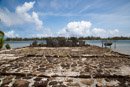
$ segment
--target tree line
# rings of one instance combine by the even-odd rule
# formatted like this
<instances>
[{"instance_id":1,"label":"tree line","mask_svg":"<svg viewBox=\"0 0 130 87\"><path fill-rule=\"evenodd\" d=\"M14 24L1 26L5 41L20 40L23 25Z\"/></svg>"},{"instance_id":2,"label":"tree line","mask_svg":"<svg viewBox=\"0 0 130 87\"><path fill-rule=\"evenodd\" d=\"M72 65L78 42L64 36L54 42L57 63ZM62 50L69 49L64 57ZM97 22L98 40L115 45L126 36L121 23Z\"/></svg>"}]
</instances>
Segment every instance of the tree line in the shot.
<instances>
[{"instance_id":1,"label":"tree line","mask_svg":"<svg viewBox=\"0 0 130 87\"><path fill-rule=\"evenodd\" d=\"M55 39L65 39L69 40L74 37L47 37L37 38L22 38L16 37L14 38L5 38L5 41L24 41L37 40L42 40ZM90 36L86 37L75 37L76 38L79 40L130 40L130 37L122 37L124 36L116 37L111 37L105 38Z\"/></svg>"}]
</instances>

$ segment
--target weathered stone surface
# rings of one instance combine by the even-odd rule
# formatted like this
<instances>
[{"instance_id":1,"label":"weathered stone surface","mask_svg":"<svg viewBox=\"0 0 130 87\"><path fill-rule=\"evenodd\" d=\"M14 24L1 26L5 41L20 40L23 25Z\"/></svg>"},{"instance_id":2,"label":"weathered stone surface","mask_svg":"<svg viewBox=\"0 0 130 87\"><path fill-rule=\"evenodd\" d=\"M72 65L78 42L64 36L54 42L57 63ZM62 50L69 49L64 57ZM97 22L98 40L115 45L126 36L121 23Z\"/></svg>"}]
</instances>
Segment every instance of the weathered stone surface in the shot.
<instances>
[{"instance_id":1,"label":"weathered stone surface","mask_svg":"<svg viewBox=\"0 0 130 87\"><path fill-rule=\"evenodd\" d=\"M75 87L79 87L81 86L77 83L67 83L68 86Z\"/></svg>"},{"instance_id":2,"label":"weathered stone surface","mask_svg":"<svg viewBox=\"0 0 130 87\"><path fill-rule=\"evenodd\" d=\"M13 77L12 76L8 76L10 77L7 77L4 79L3 80L2 86L4 86L10 83L11 82Z\"/></svg>"},{"instance_id":3,"label":"weathered stone surface","mask_svg":"<svg viewBox=\"0 0 130 87\"><path fill-rule=\"evenodd\" d=\"M47 87L48 81L49 80L39 80L41 81L37 81L34 83L34 87Z\"/></svg>"},{"instance_id":4,"label":"weathered stone surface","mask_svg":"<svg viewBox=\"0 0 130 87\"><path fill-rule=\"evenodd\" d=\"M24 80L16 80L14 84L13 83L13 87L28 87L29 83L28 81Z\"/></svg>"},{"instance_id":5,"label":"weathered stone surface","mask_svg":"<svg viewBox=\"0 0 130 87\"><path fill-rule=\"evenodd\" d=\"M33 80L38 81L39 81L43 78L38 77Z\"/></svg>"},{"instance_id":6,"label":"weathered stone surface","mask_svg":"<svg viewBox=\"0 0 130 87\"><path fill-rule=\"evenodd\" d=\"M0 52L0 54L6 54L5 57L6 57L12 53L14 54L9 57L15 57L13 60L13 58L9 59L5 58L1 58L4 57L0 55L0 87L11 85L9 86L12 87L11 83L15 87L19 87L17 86L24 87L34 87L46 87L47 85L53 87L84 87L91 86L95 85L99 87L105 86L116 87L129 87L130 85L130 57L128 56L113 52L112 53L109 49L93 46L89 46L87 47L59 47L55 48L47 47L35 47L15 49L13 51L4 52ZM43 78L47 78L50 80L43 80ZM13 78L9 78L12 74Z\"/></svg>"},{"instance_id":7,"label":"weathered stone surface","mask_svg":"<svg viewBox=\"0 0 130 87\"><path fill-rule=\"evenodd\" d=\"M56 81L52 81L48 84L51 85L57 85L59 83Z\"/></svg>"},{"instance_id":8,"label":"weathered stone surface","mask_svg":"<svg viewBox=\"0 0 130 87\"><path fill-rule=\"evenodd\" d=\"M51 86L54 87L68 87L65 85L53 85L55 86Z\"/></svg>"},{"instance_id":9,"label":"weathered stone surface","mask_svg":"<svg viewBox=\"0 0 130 87\"><path fill-rule=\"evenodd\" d=\"M94 82L94 80L90 79L85 79L80 81L82 82L81 83L86 85L90 85L89 86L93 84Z\"/></svg>"},{"instance_id":10,"label":"weathered stone surface","mask_svg":"<svg viewBox=\"0 0 130 87\"><path fill-rule=\"evenodd\" d=\"M45 72L46 68L42 67L41 67L37 69L37 71L44 72Z\"/></svg>"}]
</instances>

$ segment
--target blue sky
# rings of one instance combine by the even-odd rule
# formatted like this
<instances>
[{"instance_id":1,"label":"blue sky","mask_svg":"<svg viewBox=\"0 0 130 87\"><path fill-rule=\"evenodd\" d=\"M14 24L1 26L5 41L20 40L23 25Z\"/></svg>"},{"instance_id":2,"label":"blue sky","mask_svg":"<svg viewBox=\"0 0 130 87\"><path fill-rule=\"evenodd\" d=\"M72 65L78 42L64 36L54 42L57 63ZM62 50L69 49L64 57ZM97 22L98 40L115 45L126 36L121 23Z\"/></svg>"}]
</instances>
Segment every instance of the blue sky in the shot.
<instances>
[{"instance_id":1,"label":"blue sky","mask_svg":"<svg viewBox=\"0 0 130 87\"><path fill-rule=\"evenodd\" d=\"M1 30L5 32L6 37L38 37L57 36L67 36L65 37L72 36L98 36L103 37L124 36L130 36L130 0L0 0L0 20L1 18L0 26L0 30Z\"/></svg>"}]
</instances>

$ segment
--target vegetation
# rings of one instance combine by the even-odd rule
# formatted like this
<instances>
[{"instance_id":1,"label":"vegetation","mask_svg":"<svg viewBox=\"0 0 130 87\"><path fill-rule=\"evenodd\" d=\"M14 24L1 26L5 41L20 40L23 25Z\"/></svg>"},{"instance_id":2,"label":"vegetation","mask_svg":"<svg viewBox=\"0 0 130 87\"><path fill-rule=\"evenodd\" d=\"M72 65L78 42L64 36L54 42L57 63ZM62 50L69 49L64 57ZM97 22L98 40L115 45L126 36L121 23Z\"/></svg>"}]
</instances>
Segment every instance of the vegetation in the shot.
<instances>
[{"instance_id":1,"label":"vegetation","mask_svg":"<svg viewBox=\"0 0 130 87\"><path fill-rule=\"evenodd\" d=\"M55 42L57 39L59 46L65 46L65 43L67 39L64 37L58 37L60 38L55 38ZM59 44L59 42L60 42L60 43Z\"/></svg>"},{"instance_id":2,"label":"vegetation","mask_svg":"<svg viewBox=\"0 0 130 87\"><path fill-rule=\"evenodd\" d=\"M56 38L47 38L46 43L47 41L46 45L49 47L70 47L81 46L85 46L85 41L81 40L78 40L80 39L75 37L67 38L63 37L60 37Z\"/></svg>"},{"instance_id":3,"label":"vegetation","mask_svg":"<svg viewBox=\"0 0 130 87\"><path fill-rule=\"evenodd\" d=\"M29 45L32 47L41 47L46 45L42 42L40 43L38 43L37 40L35 40L32 42L33 43Z\"/></svg>"},{"instance_id":4,"label":"vegetation","mask_svg":"<svg viewBox=\"0 0 130 87\"><path fill-rule=\"evenodd\" d=\"M8 44L5 45L6 49L11 49L10 45Z\"/></svg>"},{"instance_id":5,"label":"vegetation","mask_svg":"<svg viewBox=\"0 0 130 87\"><path fill-rule=\"evenodd\" d=\"M3 46L4 42L4 34L1 30L0 32L0 50Z\"/></svg>"},{"instance_id":6,"label":"vegetation","mask_svg":"<svg viewBox=\"0 0 130 87\"><path fill-rule=\"evenodd\" d=\"M75 46L79 40L80 39L75 37L71 37L68 39L72 40L73 46Z\"/></svg>"},{"instance_id":7,"label":"vegetation","mask_svg":"<svg viewBox=\"0 0 130 87\"><path fill-rule=\"evenodd\" d=\"M70 38L62 37L50 37L36 38L21 38L15 37L17 38L6 38L6 41L24 41L37 40L43 40L54 39L52 40L57 39L63 41L66 39L70 40L75 38L73 37L68 37ZM122 37L124 36L116 37L111 37L105 38L90 36L86 37L75 37L76 39L81 40L130 40L130 37Z\"/></svg>"},{"instance_id":8,"label":"vegetation","mask_svg":"<svg viewBox=\"0 0 130 87\"><path fill-rule=\"evenodd\" d=\"M35 47L36 45L37 47L38 43L36 40L32 42L31 46Z\"/></svg>"}]
</instances>

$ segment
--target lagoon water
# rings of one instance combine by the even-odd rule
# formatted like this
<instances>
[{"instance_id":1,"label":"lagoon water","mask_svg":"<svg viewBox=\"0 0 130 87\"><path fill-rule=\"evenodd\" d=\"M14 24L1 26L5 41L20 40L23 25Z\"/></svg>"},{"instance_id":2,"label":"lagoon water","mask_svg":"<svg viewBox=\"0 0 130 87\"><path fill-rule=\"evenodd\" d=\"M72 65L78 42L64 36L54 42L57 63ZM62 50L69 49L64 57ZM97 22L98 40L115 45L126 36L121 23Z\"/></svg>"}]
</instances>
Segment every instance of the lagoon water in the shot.
<instances>
[{"instance_id":1,"label":"lagoon water","mask_svg":"<svg viewBox=\"0 0 130 87\"><path fill-rule=\"evenodd\" d=\"M8 43L11 47L12 48L19 48L23 47L30 46L31 43L32 45L33 40L31 41L6 41L4 45L6 45ZM38 40L38 43L45 43L45 40L41 41L43 40Z\"/></svg>"},{"instance_id":2,"label":"lagoon water","mask_svg":"<svg viewBox=\"0 0 130 87\"><path fill-rule=\"evenodd\" d=\"M114 41L111 47L112 50L116 51L121 53L130 55L130 40L120 40L116 41L116 43ZM34 41L6 41L5 44L8 44L6 43L10 44L11 48L18 48L28 46ZM89 44L99 46L101 47L102 45L101 40L87 40L86 43ZM38 41L38 43L45 43L45 41L40 41L42 40ZM116 48L115 47L116 44Z\"/></svg>"},{"instance_id":3,"label":"lagoon water","mask_svg":"<svg viewBox=\"0 0 130 87\"><path fill-rule=\"evenodd\" d=\"M125 54L126 54L130 55L130 40L118 40L115 42L114 40L113 43L111 47L112 50L115 51ZM89 40L85 42L92 45L94 45L102 47L102 44L101 40Z\"/></svg>"}]
</instances>

